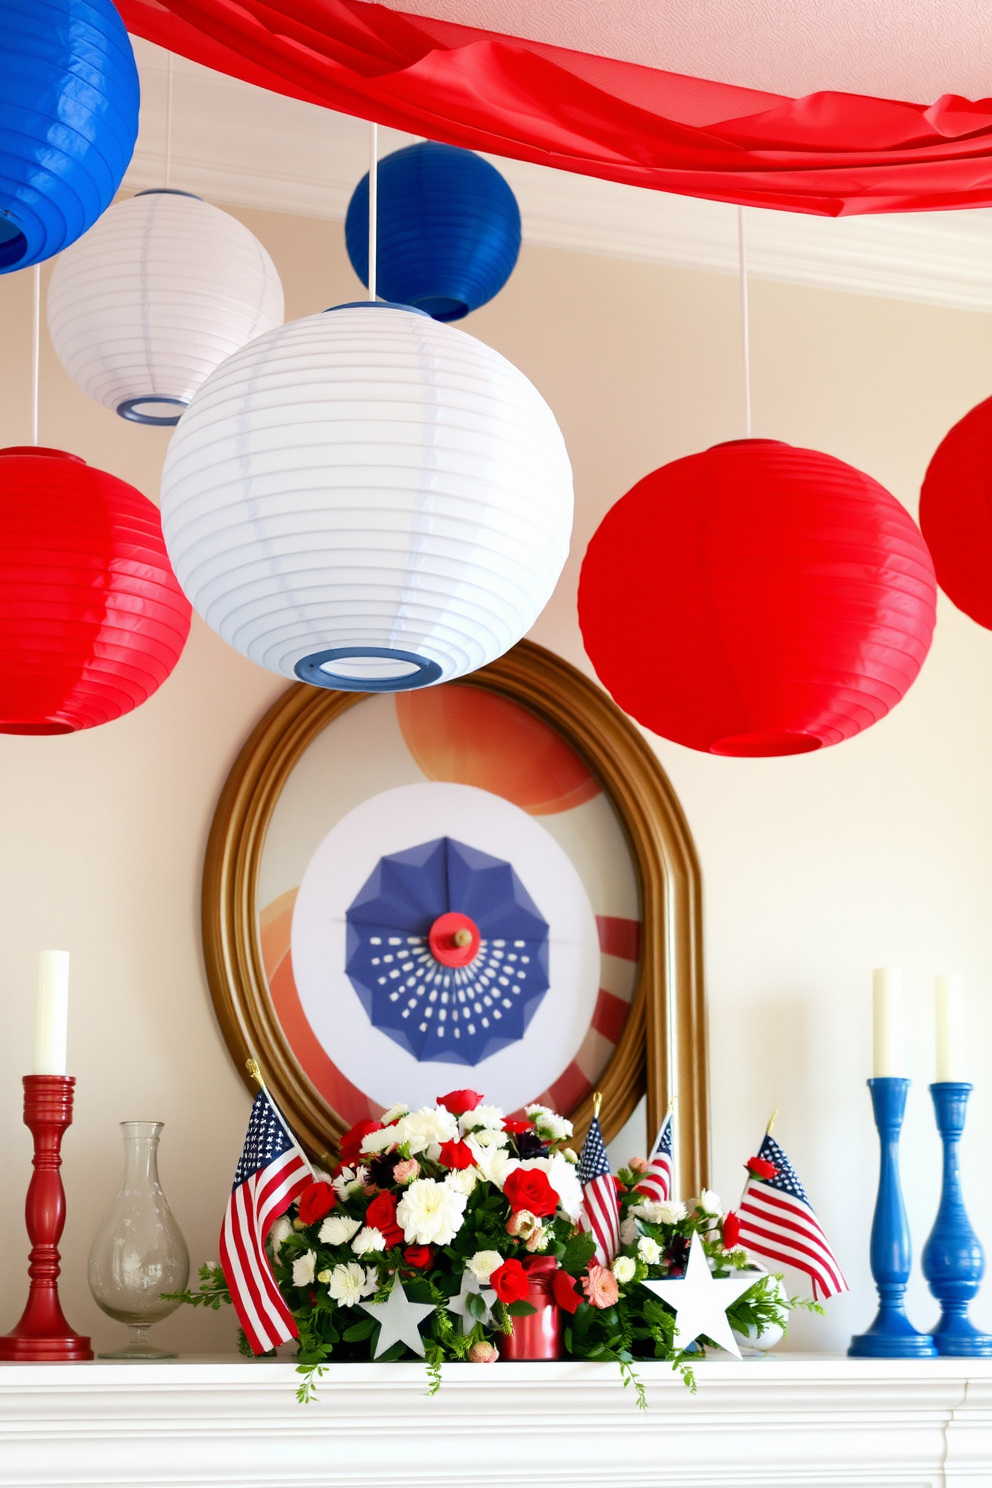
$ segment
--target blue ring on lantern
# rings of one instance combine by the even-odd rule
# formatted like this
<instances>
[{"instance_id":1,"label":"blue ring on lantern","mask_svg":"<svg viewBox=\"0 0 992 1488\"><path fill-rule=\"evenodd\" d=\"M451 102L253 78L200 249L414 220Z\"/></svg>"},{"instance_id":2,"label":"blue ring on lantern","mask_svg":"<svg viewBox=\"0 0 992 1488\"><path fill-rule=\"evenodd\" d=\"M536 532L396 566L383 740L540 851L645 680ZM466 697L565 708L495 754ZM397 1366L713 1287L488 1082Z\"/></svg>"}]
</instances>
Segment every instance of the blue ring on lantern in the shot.
<instances>
[{"instance_id":1,"label":"blue ring on lantern","mask_svg":"<svg viewBox=\"0 0 992 1488\"><path fill-rule=\"evenodd\" d=\"M125 399L116 408L117 414L126 420L147 426L162 427L174 427L179 421L188 404L185 400L169 396L148 394ZM180 412L167 416L161 416L139 412L137 406L146 404L160 404L178 408Z\"/></svg>"},{"instance_id":2,"label":"blue ring on lantern","mask_svg":"<svg viewBox=\"0 0 992 1488\"><path fill-rule=\"evenodd\" d=\"M294 667L295 674L304 682L329 689L371 693L405 691L429 685L441 678L442 668L436 661L427 659L414 652L386 647L357 645L331 648L312 653L300 659ZM327 671L325 663L346 658L379 658L400 661L414 666L416 671L402 676L385 678L359 678Z\"/></svg>"},{"instance_id":3,"label":"blue ring on lantern","mask_svg":"<svg viewBox=\"0 0 992 1488\"><path fill-rule=\"evenodd\" d=\"M440 321L456 321L491 300L503 286L514 269L522 242L519 206L510 187L498 170L474 152L426 140L386 155L378 164L377 241L377 285L386 299L418 308ZM368 173L356 187L349 204L345 225L346 246L353 268L363 283L368 283Z\"/></svg>"},{"instance_id":4,"label":"blue ring on lantern","mask_svg":"<svg viewBox=\"0 0 992 1488\"><path fill-rule=\"evenodd\" d=\"M140 89L136 64L127 31L111 0L7 0L0 8L0 273L8 273L48 259L83 235L110 205L130 162L137 136Z\"/></svg>"}]
</instances>

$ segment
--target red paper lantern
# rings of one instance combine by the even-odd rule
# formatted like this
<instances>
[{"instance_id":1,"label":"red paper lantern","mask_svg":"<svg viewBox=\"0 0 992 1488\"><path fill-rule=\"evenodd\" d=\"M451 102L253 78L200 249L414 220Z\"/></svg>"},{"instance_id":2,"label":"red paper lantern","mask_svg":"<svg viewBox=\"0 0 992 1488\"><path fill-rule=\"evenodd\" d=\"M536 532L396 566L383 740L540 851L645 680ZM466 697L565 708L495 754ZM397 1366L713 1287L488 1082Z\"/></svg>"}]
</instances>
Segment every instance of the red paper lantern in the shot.
<instances>
[{"instance_id":1,"label":"red paper lantern","mask_svg":"<svg viewBox=\"0 0 992 1488\"><path fill-rule=\"evenodd\" d=\"M0 452L0 732L20 734L62 734L106 723L142 704L173 670L189 633L191 609L175 578L166 553L158 511L150 501L130 485L59 450L17 446Z\"/></svg>"},{"instance_id":2,"label":"red paper lantern","mask_svg":"<svg viewBox=\"0 0 992 1488\"><path fill-rule=\"evenodd\" d=\"M980 625L992 629L992 397L973 408L948 432L931 459L921 491L920 524L932 555L938 584L955 605Z\"/></svg>"},{"instance_id":3,"label":"red paper lantern","mask_svg":"<svg viewBox=\"0 0 992 1488\"><path fill-rule=\"evenodd\" d=\"M689 747L722 755L761 756L803 753L845 740L881 719L906 693L928 652L935 622L936 587L930 553L903 505L871 478L831 456L769 440L732 441L672 463L645 477L608 512L585 554L579 589L579 617L586 649L599 676L621 707L652 731Z\"/></svg>"}]
</instances>

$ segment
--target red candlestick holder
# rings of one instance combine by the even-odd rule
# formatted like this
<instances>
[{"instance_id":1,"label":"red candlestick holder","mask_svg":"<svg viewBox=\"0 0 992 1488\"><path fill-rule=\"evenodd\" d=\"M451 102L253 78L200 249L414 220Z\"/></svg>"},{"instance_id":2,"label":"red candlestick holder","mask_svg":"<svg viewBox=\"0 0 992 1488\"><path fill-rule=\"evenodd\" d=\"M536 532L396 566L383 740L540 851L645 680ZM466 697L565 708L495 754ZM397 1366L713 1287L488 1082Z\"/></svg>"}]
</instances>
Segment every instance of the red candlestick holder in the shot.
<instances>
[{"instance_id":1,"label":"red candlestick holder","mask_svg":"<svg viewBox=\"0 0 992 1488\"><path fill-rule=\"evenodd\" d=\"M89 1338L74 1333L64 1316L57 1292L60 1261L58 1245L65 1223L65 1195L60 1173L62 1136L72 1121L74 1077L54 1075L24 1076L24 1121L34 1138L33 1172L27 1192L25 1211L26 1226L31 1245L28 1271L30 1279L29 1297L19 1324L0 1340L0 1361L47 1362L88 1360L94 1357Z\"/></svg>"}]
</instances>

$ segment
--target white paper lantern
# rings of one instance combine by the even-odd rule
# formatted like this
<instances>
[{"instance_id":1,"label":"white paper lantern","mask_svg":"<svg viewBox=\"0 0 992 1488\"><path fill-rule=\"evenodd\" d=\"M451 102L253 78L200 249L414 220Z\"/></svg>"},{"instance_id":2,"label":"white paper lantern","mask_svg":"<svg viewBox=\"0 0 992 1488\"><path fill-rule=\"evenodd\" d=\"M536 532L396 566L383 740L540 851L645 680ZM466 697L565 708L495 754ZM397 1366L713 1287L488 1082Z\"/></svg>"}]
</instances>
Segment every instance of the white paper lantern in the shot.
<instances>
[{"instance_id":1,"label":"white paper lantern","mask_svg":"<svg viewBox=\"0 0 992 1488\"><path fill-rule=\"evenodd\" d=\"M283 323L283 289L271 257L250 231L233 217L192 194L166 190L147 191L111 207L89 232L60 256L51 278L48 297L49 330L56 351L69 376L88 396L134 422L173 426L205 378L227 357L258 335Z\"/></svg>"},{"instance_id":2,"label":"white paper lantern","mask_svg":"<svg viewBox=\"0 0 992 1488\"><path fill-rule=\"evenodd\" d=\"M553 591L567 555L573 504L571 470L561 433L548 406L525 376L498 353L469 335L406 307L365 302L299 320L255 340L220 366L196 395L170 442L162 478L162 527L177 577L196 610L235 649L270 670L319 685L365 691L397 691L453 679L501 655L528 630Z\"/></svg>"}]
</instances>

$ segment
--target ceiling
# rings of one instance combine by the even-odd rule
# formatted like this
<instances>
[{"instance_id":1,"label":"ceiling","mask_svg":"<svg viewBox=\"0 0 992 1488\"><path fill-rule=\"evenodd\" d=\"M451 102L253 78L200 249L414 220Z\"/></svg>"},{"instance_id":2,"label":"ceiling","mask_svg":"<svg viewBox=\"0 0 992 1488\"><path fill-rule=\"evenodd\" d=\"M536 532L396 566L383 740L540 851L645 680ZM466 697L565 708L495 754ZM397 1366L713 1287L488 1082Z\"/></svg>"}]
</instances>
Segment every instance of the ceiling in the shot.
<instances>
[{"instance_id":1,"label":"ceiling","mask_svg":"<svg viewBox=\"0 0 992 1488\"><path fill-rule=\"evenodd\" d=\"M976 99L992 96L992 0L540 0L385 0L390 9L443 19L740 86L797 96L821 90L857 92L930 104L945 92Z\"/></svg>"},{"instance_id":2,"label":"ceiling","mask_svg":"<svg viewBox=\"0 0 992 1488\"><path fill-rule=\"evenodd\" d=\"M176 57L174 61L172 184L217 202L343 220L351 190L368 166L368 125L358 120L262 90ZM992 312L992 210L829 219L749 208L746 212L749 270L758 277ZM678 197L505 159L493 160L511 183L521 205L525 243L721 272L737 272L737 208L722 203ZM139 144L123 184L133 190L163 184L167 53L148 42L133 39L143 88ZM411 137L380 130L380 153L386 153ZM489 14L498 6L477 4Z\"/></svg>"}]
</instances>

